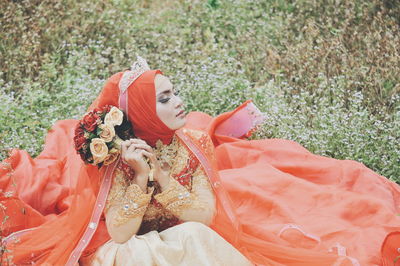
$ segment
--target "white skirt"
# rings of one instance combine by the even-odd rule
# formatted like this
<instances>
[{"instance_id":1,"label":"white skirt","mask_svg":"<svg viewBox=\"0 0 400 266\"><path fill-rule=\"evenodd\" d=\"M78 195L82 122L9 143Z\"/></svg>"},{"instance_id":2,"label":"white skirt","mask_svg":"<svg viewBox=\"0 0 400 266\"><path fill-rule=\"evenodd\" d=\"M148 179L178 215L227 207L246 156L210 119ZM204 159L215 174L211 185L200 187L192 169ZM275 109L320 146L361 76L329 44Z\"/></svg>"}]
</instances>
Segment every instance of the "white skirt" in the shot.
<instances>
[{"instance_id":1,"label":"white skirt","mask_svg":"<svg viewBox=\"0 0 400 266\"><path fill-rule=\"evenodd\" d=\"M155 265L164 266L191 266L195 265L214 266L225 265L230 266L235 265L242 266L253 265L250 261L230 244L214 231L206 225L196 222L186 222L170 228L159 233L154 230L143 235L136 235L126 242L122 244L118 244L111 240L103 245L92 255L80 261L81 265L94 265L111 266L115 265L132 266L151 266Z\"/></svg>"}]
</instances>

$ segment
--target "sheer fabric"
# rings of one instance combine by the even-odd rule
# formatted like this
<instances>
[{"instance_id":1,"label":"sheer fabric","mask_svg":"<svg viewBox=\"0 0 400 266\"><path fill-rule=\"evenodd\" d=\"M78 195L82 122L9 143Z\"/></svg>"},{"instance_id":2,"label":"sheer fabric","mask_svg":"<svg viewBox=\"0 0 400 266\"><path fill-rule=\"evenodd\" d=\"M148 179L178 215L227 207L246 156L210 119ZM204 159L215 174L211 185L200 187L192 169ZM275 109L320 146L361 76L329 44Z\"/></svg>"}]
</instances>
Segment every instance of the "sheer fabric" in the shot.
<instances>
[{"instance_id":1,"label":"sheer fabric","mask_svg":"<svg viewBox=\"0 0 400 266\"><path fill-rule=\"evenodd\" d=\"M312 154L296 142L281 139L245 140L217 133L219 125L228 121L241 109L245 107L246 103L237 109L214 118L198 112L190 114L187 126L208 131L215 145L215 160L222 185L227 191L230 197L240 225L240 237L234 245L254 262L263 265L280 263L284 265L330 265L336 263L355 265L380 265L382 258L380 248L387 233L400 230L399 206L400 196L399 186L369 169L360 163L349 160L338 160ZM226 239L234 243L231 232L219 224L218 218L212 227Z\"/></svg>"},{"instance_id":2,"label":"sheer fabric","mask_svg":"<svg viewBox=\"0 0 400 266\"><path fill-rule=\"evenodd\" d=\"M34 262L41 264L64 264L83 233L84 229L87 225L98 192L100 178L103 173L95 167L84 164L74 150L73 145L74 129L77 121L73 120L58 121L46 138L46 144L44 150L37 158L33 159L24 151L14 150L11 156L4 162L11 167L2 170L0 174L0 184L3 191L12 192L23 206L17 215L9 213L7 208L3 213L3 217L8 216L13 218L2 227L6 228L16 222L28 229L30 225L25 223L31 219L30 212L41 218L34 229L25 232L14 239L12 237L8 239L7 249L12 252L13 262L18 265ZM105 227L99 226L98 231L106 233Z\"/></svg>"}]
</instances>

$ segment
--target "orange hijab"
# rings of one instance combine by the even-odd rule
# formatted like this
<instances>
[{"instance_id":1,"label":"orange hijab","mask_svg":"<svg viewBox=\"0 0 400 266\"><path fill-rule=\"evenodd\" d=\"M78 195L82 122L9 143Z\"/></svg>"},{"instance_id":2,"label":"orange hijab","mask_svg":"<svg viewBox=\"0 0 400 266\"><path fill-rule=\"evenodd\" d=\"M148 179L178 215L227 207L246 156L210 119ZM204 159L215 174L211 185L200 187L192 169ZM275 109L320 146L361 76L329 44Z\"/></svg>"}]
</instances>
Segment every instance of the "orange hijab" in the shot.
<instances>
[{"instance_id":1,"label":"orange hijab","mask_svg":"<svg viewBox=\"0 0 400 266\"><path fill-rule=\"evenodd\" d=\"M174 134L174 130L169 129L158 117L156 111L156 95L155 84L154 82L156 74L162 74L161 70L149 70L144 73L129 86L127 90L127 104L125 112L127 112L129 120L132 123L135 136L146 141L149 145L154 146L156 141L160 138L165 145L170 143ZM100 95L92 104L89 109L92 110L97 107L101 107L105 105L110 105L119 106L119 102L120 92L118 84L122 76L123 72L119 72L108 79Z\"/></svg>"}]
</instances>

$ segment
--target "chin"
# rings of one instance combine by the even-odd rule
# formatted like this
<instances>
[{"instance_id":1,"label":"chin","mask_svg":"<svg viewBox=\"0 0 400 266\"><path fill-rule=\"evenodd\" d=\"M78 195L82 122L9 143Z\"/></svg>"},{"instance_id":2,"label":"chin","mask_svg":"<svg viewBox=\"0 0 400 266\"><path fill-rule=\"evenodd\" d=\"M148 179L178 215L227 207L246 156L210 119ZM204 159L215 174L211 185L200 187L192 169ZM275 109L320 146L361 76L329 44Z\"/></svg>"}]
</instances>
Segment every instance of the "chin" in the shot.
<instances>
[{"instance_id":1,"label":"chin","mask_svg":"<svg viewBox=\"0 0 400 266\"><path fill-rule=\"evenodd\" d=\"M186 122L186 117L181 119L180 118L180 122L179 120L175 125L174 131L175 130L177 130L185 126Z\"/></svg>"}]
</instances>

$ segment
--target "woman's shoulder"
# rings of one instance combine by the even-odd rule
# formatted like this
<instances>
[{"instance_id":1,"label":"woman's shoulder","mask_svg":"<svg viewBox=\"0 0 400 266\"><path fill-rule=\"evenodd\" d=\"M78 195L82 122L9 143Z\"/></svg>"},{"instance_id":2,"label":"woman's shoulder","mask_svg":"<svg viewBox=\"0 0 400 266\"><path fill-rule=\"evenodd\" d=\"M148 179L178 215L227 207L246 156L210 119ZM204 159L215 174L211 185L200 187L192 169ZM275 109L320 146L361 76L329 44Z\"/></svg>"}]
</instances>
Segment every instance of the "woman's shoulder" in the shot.
<instances>
[{"instance_id":1,"label":"woman's shoulder","mask_svg":"<svg viewBox=\"0 0 400 266\"><path fill-rule=\"evenodd\" d=\"M190 138L196 145L207 153L205 154L213 155L214 147L213 143L211 138L207 132L202 130L190 128L183 128L182 130L183 134L184 134Z\"/></svg>"},{"instance_id":2,"label":"woman's shoulder","mask_svg":"<svg viewBox=\"0 0 400 266\"><path fill-rule=\"evenodd\" d=\"M207 132L202 130L190 128L186 128L186 127L182 129L182 132L186 135L195 140L199 141L203 140L203 141L207 140L211 140L211 139Z\"/></svg>"}]
</instances>

